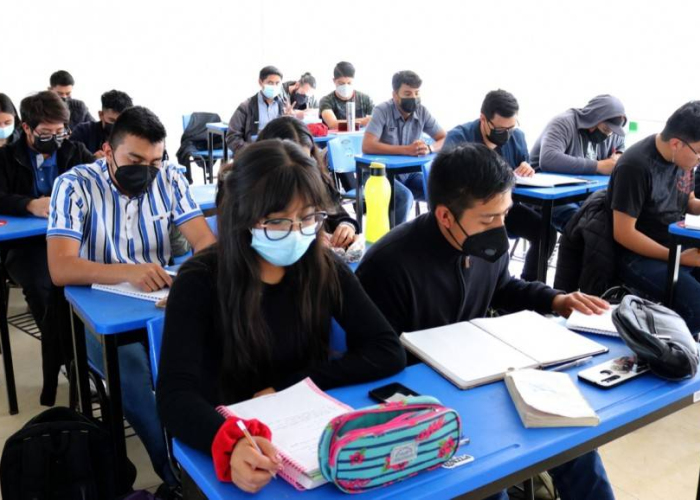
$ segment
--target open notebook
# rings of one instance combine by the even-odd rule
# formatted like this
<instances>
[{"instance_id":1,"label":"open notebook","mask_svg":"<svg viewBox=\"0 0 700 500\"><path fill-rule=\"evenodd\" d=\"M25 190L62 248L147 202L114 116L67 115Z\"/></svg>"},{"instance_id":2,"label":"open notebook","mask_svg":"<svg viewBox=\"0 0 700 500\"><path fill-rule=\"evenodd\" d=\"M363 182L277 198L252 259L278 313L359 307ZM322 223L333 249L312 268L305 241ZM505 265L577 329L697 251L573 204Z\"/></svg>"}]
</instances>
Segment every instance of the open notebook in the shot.
<instances>
[{"instance_id":1,"label":"open notebook","mask_svg":"<svg viewBox=\"0 0 700 500\"><path fill-rule=\"evenodd\" d=\"M511 369L544 367L606 352L606 347L571 331L559 324L531 311L524 311L495 318L482 318L431 329L401 334L401 341L405 347L461 389L465 389L500 380Z\"/></svg>"},{"instance_id":2,"label":"open notebook","mask_svg":"<svg viewBox=\"0 0 700 500\"><path fill-rule=\"evenodd\" d=\"M166 288L153 292L145 292L127 282L113 285L92 284L93 289L130 297L154 302L158 302L168 296L170 289Z\"/></svg>"},{"instance_id":3,"label":"open notebook","mask_svg":"<svg viewBox=\"0 0 700 500\"><path fill-rule=\"evenodd\" d=\"M568 176L539 173L535 173L532 177L526 177L516 176L516 183L518 186L533 187L553 187L567 185L587 183L587 180Z\"/></svg>"},{"instance_id":4,"label":"open notebook","mask_svg":"<svg viewBox=\"0 0 700 500\"><path fill-rule=\"evenodd\" d=\"M228 418L235 417L246 419L255 418L264 423L270 428L272 435L272 442L283 458L283 469L280 475L297 489L311 489L326 483L319 468L318 445L324 429L333 418L353 409L334 399L319 389L309 378L306 379L285 390L232 405L219 407L218 411Z\"/></svg>"},{"instance_id":5,"label":"open notebook","mask_svg":"<svg viewBox=\"0 0 700 500\"><path fill-rule=\"evenodd\" d=\"M586 315L574 310L565 323L567 328L581 332L602 335L618 337L619 335L612 319L612 314L617 305L611 307L601 315Z\"/></svg>"}]
</instances>

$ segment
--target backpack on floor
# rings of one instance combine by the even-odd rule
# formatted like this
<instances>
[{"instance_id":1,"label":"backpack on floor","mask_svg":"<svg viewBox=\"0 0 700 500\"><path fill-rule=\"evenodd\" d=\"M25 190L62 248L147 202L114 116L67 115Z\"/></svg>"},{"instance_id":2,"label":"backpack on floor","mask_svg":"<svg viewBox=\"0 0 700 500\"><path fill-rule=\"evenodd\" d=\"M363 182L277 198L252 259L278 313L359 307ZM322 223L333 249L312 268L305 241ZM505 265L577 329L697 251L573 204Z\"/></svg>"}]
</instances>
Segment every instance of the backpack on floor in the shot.
<instances>
[{"instance_id":1,"label":"backpack on floor","mask_svg":"<svg viewBox=\"0 0 700 500\"><path fill-rule=\"evenodd\" d=\"M3 498L15 500L106 500L115 498L119 490L128 491L133 481L127 486L118 489L114 477L114 455L109 434L100 422L64 407L56 407L47 410L30 420L24 427L9 438L5 444L0 461L0 484ZM135 473L134 465L129 463L131 471Z\"/></svg>"}]
</instances>

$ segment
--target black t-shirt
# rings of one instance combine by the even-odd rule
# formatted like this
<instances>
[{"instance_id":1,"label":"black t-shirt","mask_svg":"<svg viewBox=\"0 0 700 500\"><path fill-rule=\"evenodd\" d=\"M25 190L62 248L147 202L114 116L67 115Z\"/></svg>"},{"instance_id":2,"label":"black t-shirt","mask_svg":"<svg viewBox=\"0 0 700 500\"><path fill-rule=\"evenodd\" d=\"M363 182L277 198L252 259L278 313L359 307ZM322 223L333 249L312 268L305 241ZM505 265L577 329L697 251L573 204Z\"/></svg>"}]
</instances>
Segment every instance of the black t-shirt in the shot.
<instances>
[{"instance_id":1,"label":"black t-shirt","mask_svg":"<svg viewBox=\"0 0 700 500\"><path fill-rule=\"evenodd\" d=\"M328 109L332 110L338 120L344 120L347 118L346 113L346 106L347 102L339 98L334 91L323 97L320 102L320 113ZM372 100L369 96L356 90L352 99L349 100L355 102L355 114L356 118L363 118L371 115L374 107Z\"/></svg>"},{"instance_id":2,"label":"black t-shirt","mask_svg":"<svg viewBox=\"0 0 700 500\"><path fill-rule=\"evenodd\" d=\"M694 180L692 171L685 171L674 164L665 160L656 148L655 140L656 136L652 135L635 144L624 153L617 163L610 180L606 202L609 209L619 211L637 219L636 229L664 246L668 243L668 225L683 219L686 212L690 193L693 191Z\"/></svg>"}]
</instances>

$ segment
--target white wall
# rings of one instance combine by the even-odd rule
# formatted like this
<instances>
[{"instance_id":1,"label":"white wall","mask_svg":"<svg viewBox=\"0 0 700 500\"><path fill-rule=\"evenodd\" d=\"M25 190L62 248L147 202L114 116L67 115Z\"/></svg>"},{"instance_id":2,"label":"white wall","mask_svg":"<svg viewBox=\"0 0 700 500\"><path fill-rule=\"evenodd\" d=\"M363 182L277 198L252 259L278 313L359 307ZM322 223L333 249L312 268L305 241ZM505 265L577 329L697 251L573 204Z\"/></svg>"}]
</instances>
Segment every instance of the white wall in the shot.
<instances>
[{"instance_id":1,"label":"white wall","mask_svg":"<svg viewBox=\"0 0 700 500\"><path fill-rule=\"evenodd\" d=\"M275 64L291 79L309 70L319 79L318 96L332 91L332 68L339 60L349 60L357 67L356 85L379 102L390 98L392 73L411 68L423 77L423 100L445 129L476 117L485 92L500 87L513 92L521 103L520 123L531 145L549 118L567 108L582 106L597 93L613 93L623 100L631 119L664 121L673 110L686 101L700 98L697 25L700 20L700 1L669 0L662 2L600 0L578 1L402 1L358 0L335 2L329 0L168 2L151 0L69 0L57 5L55 1L35 0L31 2L3 2L0 37L5 43L0 66L0 91L9 94L17 104L28 93L46 88L50 74L56 69L68 69L76 79L75 96L85 101L96 117L101 93L112 88L127 91L137 103L147 106L160 116L169 131L169 148L174 153L179 143L182 113L201 110L216 111L227 121L238 103L257 90L257 74L262 65Z\"/></svg>"}]
</instances>

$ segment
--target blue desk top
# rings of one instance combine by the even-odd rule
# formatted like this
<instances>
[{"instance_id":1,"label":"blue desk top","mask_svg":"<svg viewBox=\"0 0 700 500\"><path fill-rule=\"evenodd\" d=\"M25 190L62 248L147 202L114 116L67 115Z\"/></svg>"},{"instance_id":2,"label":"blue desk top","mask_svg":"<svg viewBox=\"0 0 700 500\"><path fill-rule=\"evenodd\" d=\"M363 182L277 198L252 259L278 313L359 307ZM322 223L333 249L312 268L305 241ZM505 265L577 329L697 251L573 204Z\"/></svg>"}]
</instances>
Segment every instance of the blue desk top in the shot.
<instances>
[{"instance_id":1,"label":"blue desk top","mask_svg":"<svg viewBox=\"0 0 700 500\"><path fill-rule=\"evenodd\" d=\"M202 210L209 210L215 208L216 184L206 184L204 185L190 186L190 191L194 199Z\"/></svg>"},{"instance_id":2,"label":"blue desk top","mask_svg":"<svg viewBox=\"0 0 700 500\"><path fill-rule=\"evenodd\" d=\"M394 497L425 499L451 498L478 488L584 443L691 395L700 388L700 373L693 379L681 382L669 382L647 374L615 388L606 390L578 382L577 372L614 357L630 354L621 340L602 336L591 336L594 340L605 345L610 349L609 353L595 357L592 362L568 371L585 397L602 419L598 427L579 427L528 429L524 428L503 382L495 383L464 391L458 389L424 364L416 365L389 379L329 391L332 395L355 408L359 408L373 404L367 394L370 389L395 380L420 393L434 395L445 405L455 408L461 416L464 435L471 439L471 443L461 448L457 454L471 454L476 459L473 463L450 471L442 468L422 474L391 486L363 494L362 498L375 499ZM210 499L250 498L231 484L220 483L215 477L210 457L175 441L173 454ZM318 499L348 497L329 484L300 494L283 480L273 481L257 496L262 499L283 498Z\"/></svg>"},{"instance_id":3,"label":"blue desk top","mask_svg":"<svg viewBox=\"0 0 700 500\"><path fill-rule=\"evenodd\" d=\"M156 307L154 302L129 297L102 291L94 290L88 286L69 286L64 288L66 298L83 322L92 332L102 335L121 333L144 328L149 320L164 314L164 310Z\"/></svg>"},{"instance_id":4,"label":"blue desk top","mask_svg":"<svg viewBox=\"0 0 700 500\"><path fill-rule=\"evenodd\" d=\"M680 225L680 223L674 223L670 224L668 230L670 234L678 236L682 236L688 238L696 239L700 240L700 231L698 230L687 229L684 225Z\"/></svg>"},{"instance_id":5,"label":"blue desk top","mask_svg":"<svg viewBox=\"0 0 700 500\"><path fill-rule=\"evenodd\" d=\"M580 195L606 189L609 181L609 176L597 175L579 175L574 177L588 180L587 184L579 184L549 188L542 188L520 187L516 186L513 190L513 194L536 199L557 199Z\"/></svg>"},{"instance_id":6,"label":"blue desk top","mask_svg":"<svg viewBox=\"0 0 700 500\"><path fill-rule=\"evenodd\" d=\"M226 132L228 128L228 124L224 122L214 122L212 123L208 123L205 125L207 130L214 132Z\"/></svg>"},{"instance_id":7,"label":"blue desk top","mask_svg":"<svg viewBox=\"0 0 700 500\"><path fill-rule=\"evenodd\" d=\"M335 134L329 134L325 136L322 136L314 137L314 142L318 144L324 144L338 136Z\"/></svg>"},{"instance_id":8,"label":"blue desk top","mask_svg":"<svg viewBox=\"0 0 700 500\"><path fill-rule=\"evenodd\" d=\"M48 223L46 218L35 217L31 216L23 217L0 215L0 241L7 241L29 237L45 235L47 231Z\"/></svg>"},{"instance_id":9,"label":"blue desk top","mask_svg":"<svg viewBox=\"0 0 700 500\"><path fill-rule=\"evenodd\" d=\"M430 162L433 161L437 154L433 153L428 155L422 156L383 155L375 155L365 154L355 155L356 162L367 165L373 162L383 163L387 169L421 166Z\"/></svg>"}]
</instances>

